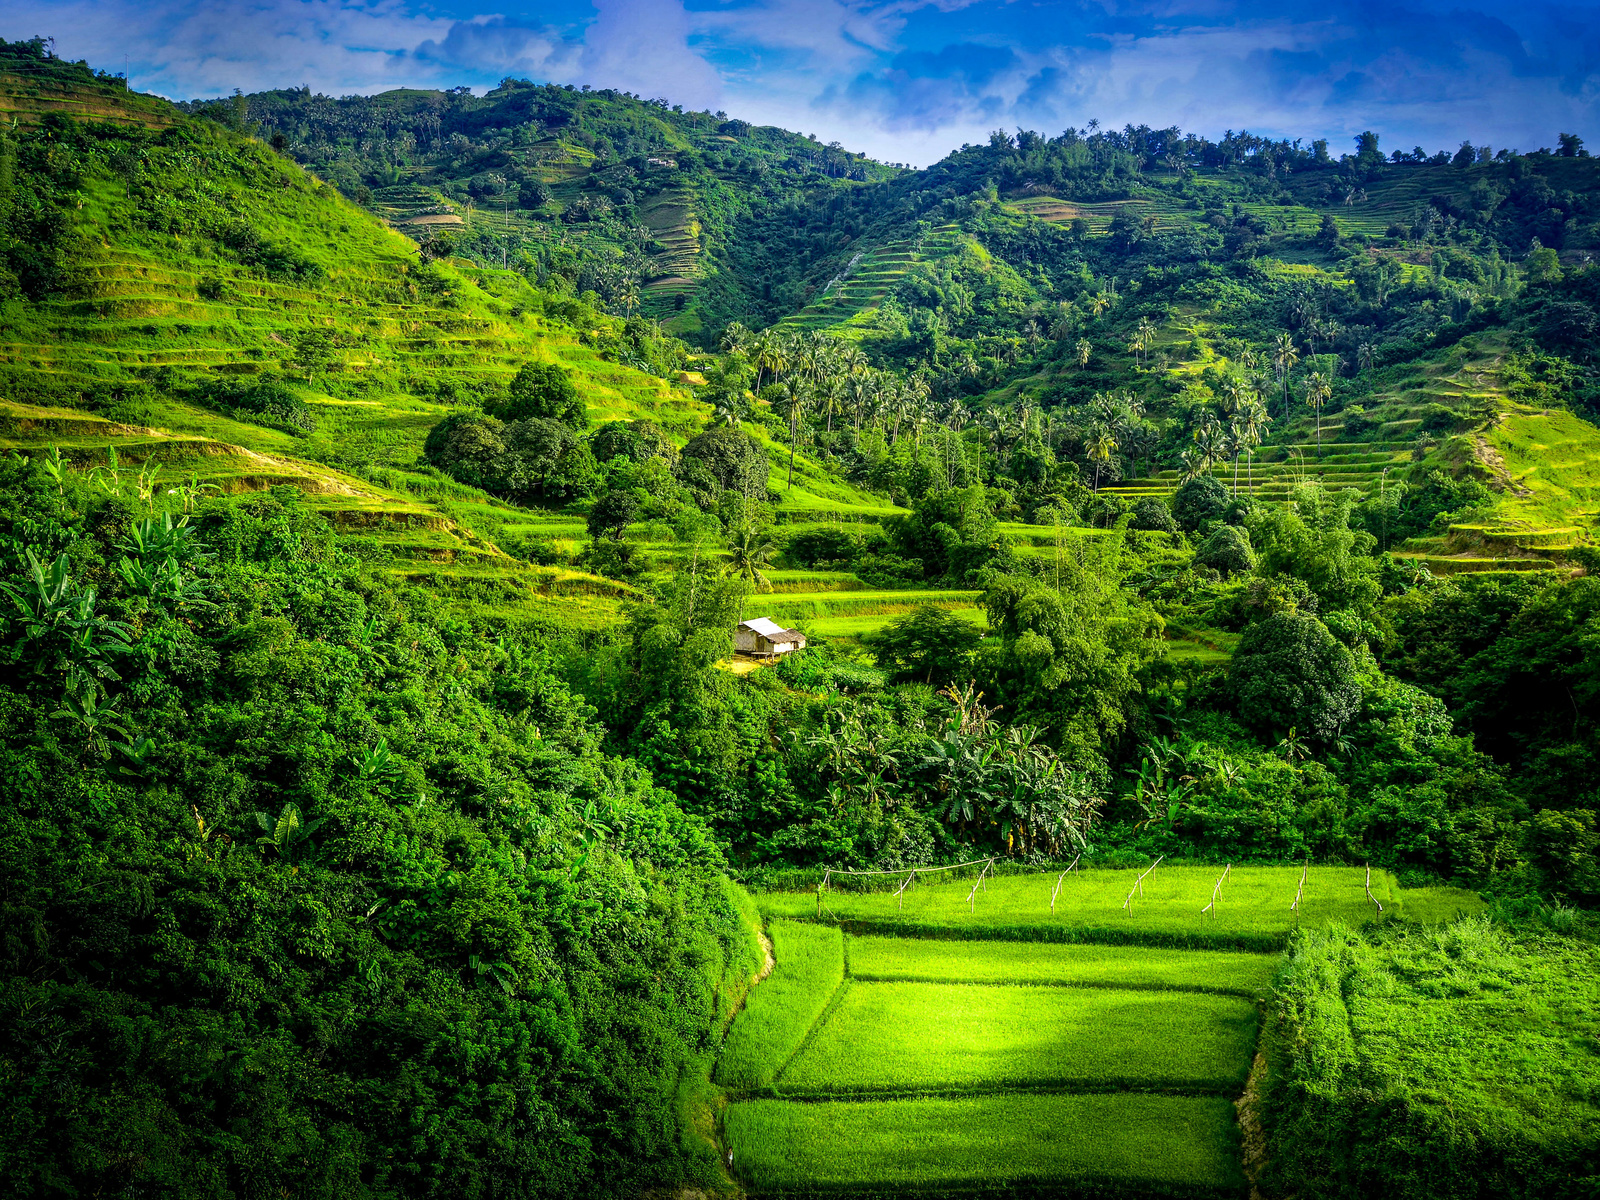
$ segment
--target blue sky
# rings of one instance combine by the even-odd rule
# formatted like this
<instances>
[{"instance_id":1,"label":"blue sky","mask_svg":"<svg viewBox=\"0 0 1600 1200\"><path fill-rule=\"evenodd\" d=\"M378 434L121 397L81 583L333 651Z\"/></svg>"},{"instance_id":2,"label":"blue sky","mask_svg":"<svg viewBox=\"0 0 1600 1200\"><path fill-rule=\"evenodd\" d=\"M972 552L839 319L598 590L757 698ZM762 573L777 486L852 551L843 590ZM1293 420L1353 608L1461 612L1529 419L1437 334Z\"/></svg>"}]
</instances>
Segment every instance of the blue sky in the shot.
<instances>
[{"instance_id":1,"label":"blue sky","mask_svg":"<svg viewBox=\"0 0 1600 1200\"><path fill-rule=\"evenodd\" d=\"M55 36L59 53L116 71L127 61L134 87L180 99L303 84L334 95L402 86L491 86L505 75L624 89L834 139L883 159L923 165L999 126L1053 133L1095 118L1108 125L1145 122L1217 136L1229 128L1287 137L1327 137L1342 148L1363 128L1379 131L1384 148L1454 149L1462 140L1526 149L1554 144L1557 132L1578 132L1600 152L1600 0L1560 3L1454 0L1225 2L1208 0L567 0L512 7L471 0L8 0L0 11L0 37Z\"/></svg>"}]
</instances>

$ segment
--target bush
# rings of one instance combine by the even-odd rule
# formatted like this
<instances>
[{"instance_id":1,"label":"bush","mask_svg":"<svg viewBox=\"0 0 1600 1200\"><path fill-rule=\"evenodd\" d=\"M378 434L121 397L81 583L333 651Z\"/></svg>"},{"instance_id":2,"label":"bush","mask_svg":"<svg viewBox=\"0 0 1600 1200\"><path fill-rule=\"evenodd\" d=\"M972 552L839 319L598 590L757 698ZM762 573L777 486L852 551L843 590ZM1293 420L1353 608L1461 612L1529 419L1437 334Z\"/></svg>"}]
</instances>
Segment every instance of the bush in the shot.
<instances>
[{"instance_id":1,"label":"bush","mask_svg":"<svg viewBox=\"0 0 1600 1200\"><path fill-rule=\"evenodd\" d=\"M1208 474L1199 476L1181 485L1172 496L1172 513L1179 527L1186 532L1193 533L1224 517L1229 499L1227 488L1215 477Z\"/></svg>"},{"instance_id":2,"label":"bush","mask_svg":"<svg viewBox=\"0 0 1600 1200\"><path fill-rule=\"evenodd\" d=\"M1174 533L1178 532L1178 526L1171 508L1163 501L1154 497L1148 497L1138 501L1133 508L1130 529Z\"/></svg>"},{"instance_id":3,"label":"bush","mask_svg":"<svg viewBox=\"0 0 1600 1200\"><path fill-rule=\"evenodd\" d=\"M1307 735L1324 739L1334 737L1360 708L1361 690L1354 657L1316 617L1296 611L1281 611L1247 627L1232 661L1230 680L1243 719L1265 733L1294 728Z\"/></svg>"},{"instance_id":4,"label":"bush","mask_svg":"<svg viewBox=\"0 0 1600 1200\"><path fill-rule=\"evenodd\" d=\"M585 405L566 370L556 364L526 363L511 381L504 400L491 406L490 413L501 420L511 422L541 419L558 421L577 429L585 428L587 424Z\"/></svg>"},{"instance_id":5,"label":"bush","mask_svg":"<svg viewBox=\"0 0 1600 1200\"><path fill-rule=\"evenodd\" d=\"M681 456L680 475L686 485L704 496L702 507L711 507L719 490L734 491L752 497L765 495L769 464L765 449L749 435L728 426L718 426L701 432L685 446Z\"/></svg>"},{"instance_id":6,"label":"bush","mask_svg":"<svg viewBox=\"0 0 1600 1200\"><path fill-rule=\"evenodd\" d=\"M1196 566L1208 567L1226 575L1247 573L1254 568L1255 562L1248 535L1245 530L1232 525L1225 524L1217 527L1205 540L1197 552L1194 561Z\"/></svg>"}]
</instances>

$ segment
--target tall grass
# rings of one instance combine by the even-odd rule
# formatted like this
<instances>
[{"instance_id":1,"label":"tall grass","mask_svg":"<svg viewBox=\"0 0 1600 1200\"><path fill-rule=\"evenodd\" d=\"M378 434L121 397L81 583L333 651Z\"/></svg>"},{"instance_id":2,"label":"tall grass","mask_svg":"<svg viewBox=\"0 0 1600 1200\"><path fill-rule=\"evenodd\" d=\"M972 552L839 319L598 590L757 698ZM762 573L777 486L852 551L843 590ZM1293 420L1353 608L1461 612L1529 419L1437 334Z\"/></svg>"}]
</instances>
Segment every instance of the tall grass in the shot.
<instances>
[{"instance_id":1,"label":"tall grass","mask_svg":"<svg viewBox=\"0 0 1600 1200\"><path fill-rule=\"evenodd\" d=\"M753 989L742 1012L734 1020L714 1076L715 1082L735 1092L767 1088L801 1044L843 982L845 965L842 934L836 928L786 921L774 921L770 928L775 964L772 974Z\"/></svg>"}]
</instances>

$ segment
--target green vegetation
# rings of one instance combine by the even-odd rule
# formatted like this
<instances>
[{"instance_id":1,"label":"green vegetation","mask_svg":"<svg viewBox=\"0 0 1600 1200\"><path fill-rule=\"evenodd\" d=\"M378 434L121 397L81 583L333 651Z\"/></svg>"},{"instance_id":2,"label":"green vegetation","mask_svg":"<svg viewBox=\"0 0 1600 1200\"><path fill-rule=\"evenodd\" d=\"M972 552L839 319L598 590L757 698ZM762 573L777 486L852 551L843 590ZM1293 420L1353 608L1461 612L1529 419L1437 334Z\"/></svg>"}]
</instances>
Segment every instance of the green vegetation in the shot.
<instances>
[{"instance_id":1,"label":"green vegetation","mask_svg":"<svg viewBox=\"0 0 1600 1200\"><path fill-rule=\"evenodd\" d=\"M0 1163L24 1193L404 1197L1017 1189L1240 1195L1248 1185L1306 1194L1576 1195L1592 1184L1592 910L1600 900L1600 598L1597 508L1600 159L1543 152L1437 160L1231 135L1219 142L1151 128L996 135L915 173L782 131L622 95L508 80L490 94L410 92L333 100L292 90L175 106L54 56L43 39L0 48L0 849L7 936L0 945ZM773 662L733 655L736 624L759 616L805 632L809 648Z\"/></svg>"},{"instance_id":2,"label":"green vegetation","mask_svg":"<svg viewBox=\"0 0 1600 1200\"><path fill-rule=\"evenodd\" d=\"M780 1075L775 1086L781 1095L1048 1087L1086 1089L1169 1087L1189 1091L1236 1092L1243 1085L1255 1040L1257 1014L1248 1000L1218 996L1187 996L1180 1002L1162 992L1048 987L853 981L826 1022Z\"/></svg>"},{"instance_id":3,"label":"green vegetation","mask_svg":"<svg viewBox=\"0 0 1600 1200\"><path fill-rule=\"evenodd\" d=\"M848 942L851 976L858 980L1007 984L1062 984L1076 986L1172 989L1263 996L1279 961L1275 955L1224 952L1029 943L957 942L853 935Z\"/></svg>"},{"instance_id":4,"label":"green vegetation","mask_svg":"<svg viewBox=\"0 0 1600 1200\"><path fill-rule=\"evenodd\" d=\"M715 1081L734 1091L751 1091L768 1087L799 1048L843 983L845 967L842 937L836 928L788 921L775 921L769 926L776 968L753 992L731 1029L716 1070Z\"/></svg>"},{"instance_id":5,"label":"green vegetation","mask_svg":"<svg viewBox=\"0 0 1600 1200\"><path fill-rule=\"evenodd\" d=\"M873 1103L754 1100L731 1105L723 1120L736 1167L762 1194L810 1194L885 1188L908 1192L1072 1184L1140 1195L1238 1195L1243 1188L1231 1102L1220 1098L1137 1095L1011 1095L901 1099Z\"/></svg>"},{"instance_id":6,"label":"green vegetation","mask_svg":"<svg viewBox=\"0 0 1600 1200\"><path fill-rule=\"evenodd\" d=\"M1600 963L1594 945L1546 935L1515 935L1480 918L1436 930L1397 928L1369 941L1339 927L1298 938L1277 983L1282 1002L1268 1045L1274 1058L1268 1101L1274 1183L1297 1194L1316 1198L1372 1190L1402 1198L1460 1195L1580 1196L1594 1184L1596 1058L1592 1050L1600 1013L1593 981Z\"/></svg>"},{"instance_id":7,"label":"green vegetation","mask_svg":"<svg viewBox=\"0 0 1600 1200\"><path fill-rule=\"evenodd\" d=\"M1376 915L1361 868L1315 867L1309 869L1299 910L1291 911L1302 876L1301 868L1232 867L1213 912L1205 912L1222 868L1161 865L1145 876L1145 869L1077 871L1065 877L1053 913L1049 905L1057 874L1001 875L987 879L968 905L971 880L917 883L904 893L831 891L822 897L824 914L858 927L910 935L1195 947L1234 947L1263 952L1282 948L1295 926L1319 927L1332 919L1355 923ZM1451 910L1473 912L1483 904L1471 892L1423 889L1419 898L1432 921ZM1389 918L1406 917L1411 891L1400 888L1388 874L1374 870L1371 891ZM763 912L775 916L810 916L817 898L803 893L767 893L757 898Z\"/></svg>"}]
</instances>

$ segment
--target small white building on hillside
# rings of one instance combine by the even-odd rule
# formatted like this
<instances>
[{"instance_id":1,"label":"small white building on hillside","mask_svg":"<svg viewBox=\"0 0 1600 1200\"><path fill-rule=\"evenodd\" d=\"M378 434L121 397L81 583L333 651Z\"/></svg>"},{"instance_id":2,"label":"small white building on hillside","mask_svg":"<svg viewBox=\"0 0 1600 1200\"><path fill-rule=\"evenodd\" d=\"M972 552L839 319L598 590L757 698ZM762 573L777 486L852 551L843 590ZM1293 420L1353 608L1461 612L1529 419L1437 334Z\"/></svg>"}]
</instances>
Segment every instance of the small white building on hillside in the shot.
<instances>
[{"instance_id":1,"label":"small white building on hillside","mask_svg":"<svg viewBox=\"0 0 1600 1200\"><path fill-rule=\"evenodd\" d=\"M798 630L786 629L769 619L755 618L740 623L735 630L736 649L741 653L756 657L776 657L806 647L806 636Z\"/></svg>"}]
</instances>

